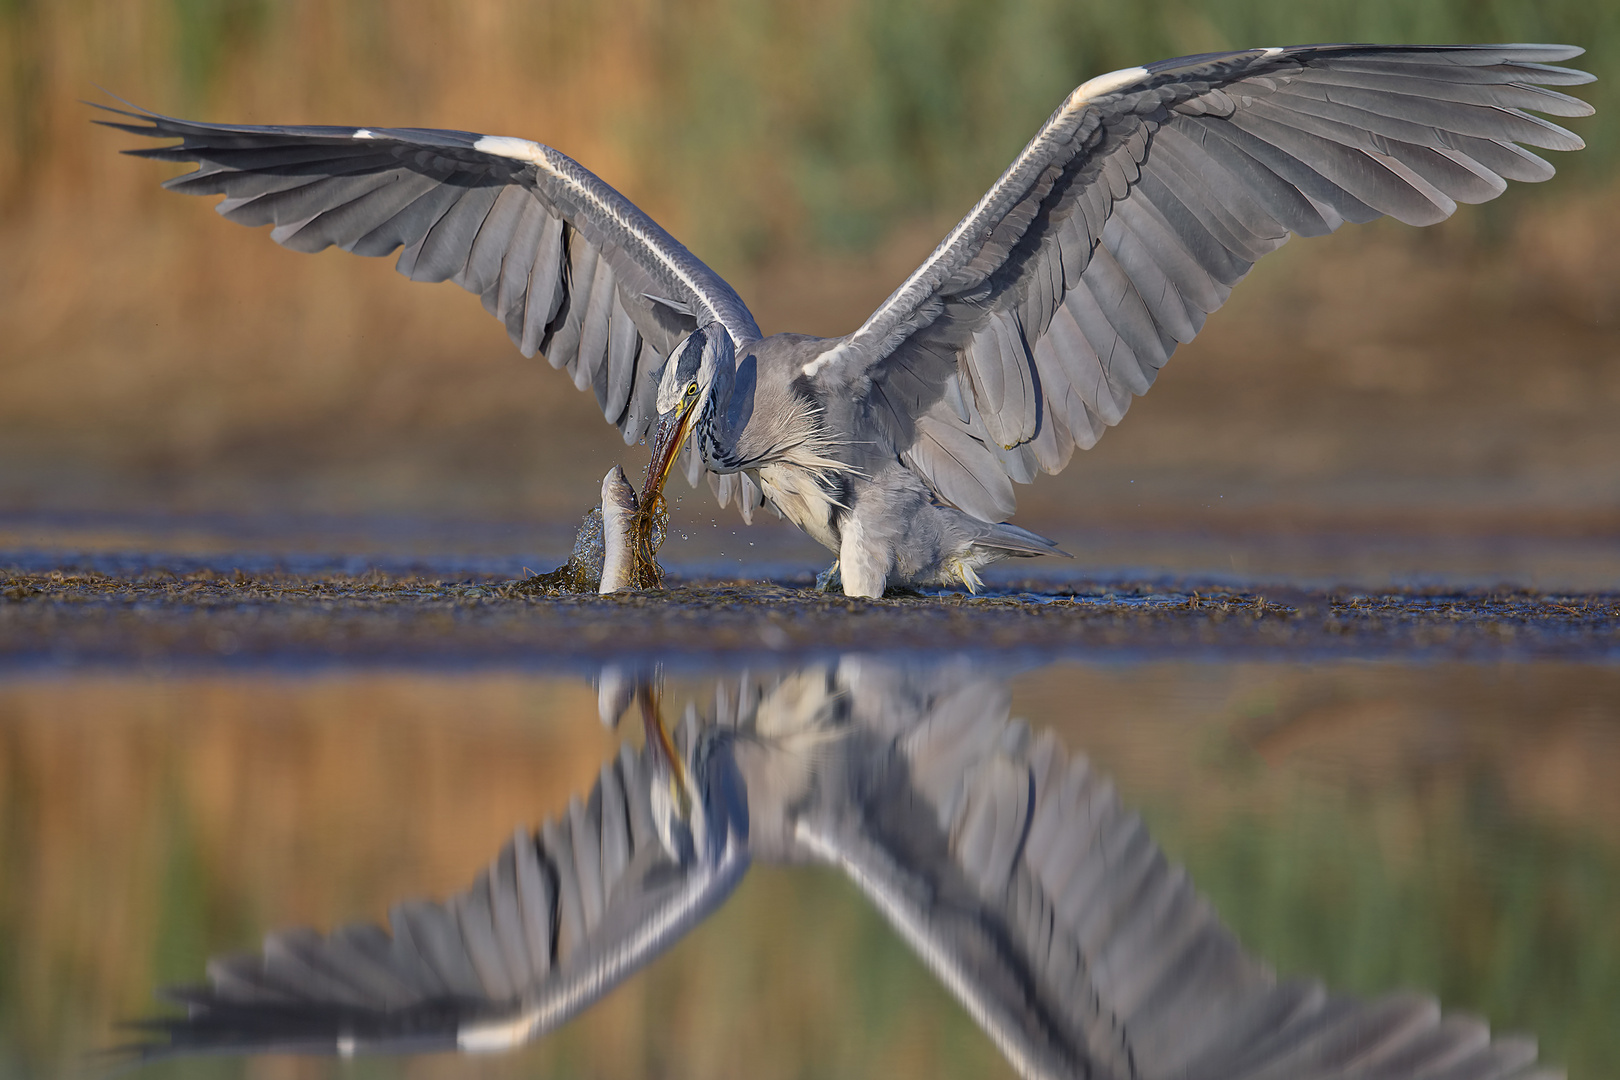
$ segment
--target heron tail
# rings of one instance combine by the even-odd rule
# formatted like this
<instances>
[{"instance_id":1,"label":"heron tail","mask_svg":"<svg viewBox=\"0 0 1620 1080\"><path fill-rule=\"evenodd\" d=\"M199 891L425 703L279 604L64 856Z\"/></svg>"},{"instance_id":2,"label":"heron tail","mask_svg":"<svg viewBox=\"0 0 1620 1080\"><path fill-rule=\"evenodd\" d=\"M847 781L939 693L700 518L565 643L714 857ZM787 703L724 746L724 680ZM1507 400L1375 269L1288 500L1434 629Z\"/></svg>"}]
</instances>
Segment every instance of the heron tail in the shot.
<instances>
[{"instance_id":1,"label":"heron tail","mask_svg":"<svg viewBox=\"0 0 1620 1080\"><path fill-rule=\"evenodd\" d=\"M1033 532L1008 523L983 524L982 530L973 540L974 547L990 549L1003 557L1030 557L1050 555L1071 558L1070 554L1062 550L1054 541Z\"/></svg>"}]
</instances>

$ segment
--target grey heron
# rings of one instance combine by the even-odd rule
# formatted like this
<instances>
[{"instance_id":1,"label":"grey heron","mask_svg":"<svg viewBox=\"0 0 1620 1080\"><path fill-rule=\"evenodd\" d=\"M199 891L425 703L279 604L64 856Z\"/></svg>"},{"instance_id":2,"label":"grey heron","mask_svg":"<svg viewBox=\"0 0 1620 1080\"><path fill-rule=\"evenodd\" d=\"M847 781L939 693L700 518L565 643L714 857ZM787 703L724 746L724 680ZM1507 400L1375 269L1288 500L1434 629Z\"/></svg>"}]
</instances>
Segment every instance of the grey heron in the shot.
<instances>
[{"instance_id":1,"label":"grey heron","mask_svg":"<svg viewBox=\"0 0 1620 1080\"><path fill-rule=\"evenodd\" d=\"M1062 469L1146 392L1178 344L1190 341L1257 260L1288 240L1387 215L1420 226L1502 193L1508 180L1545 181L1555 170L1529 149L1578 150L1579 137L1533 113L1572 118L1591 113L1588 103L1548 87L1585 84L1590 74L1556 65L1583 50L1561 45L1380 46L1318 45L1198 55L1114 71L1079 85L930 256L854 332L828 340L785 332L764 338L745 304L726 282L614 189L556 149L524 139L439 129L217 125L124 109L113 127L178 143L128 152L200 167L166 182L175 191L226 196L216 209L300 252L334 246L375 257L403 248L396 267L415 281L451 280L480 296L525 356L540 352L594 398L628 443L654 437L643 506L654 505L683 445L694 486L706 471L722 506L736 499L745 520L765 504L831 550L846 594L878 597L891 584L978 584L978 569L1004 558L1059 553L1054 542L1011 524L1015 485Z\"/></svg>"},{"instance_id":2,"label":"grey heron","mask_svg":"<svg viewBox=\"0 0 1620 1080\"><path fill-rule=\"evenodd\" d=\"M443 902L407 901L391 909L388 926L355 923L324 934L300 929L270 933L261 952L211 960L207 984L170 991L187 1014L148 1022L152 1040L133 1049L148 1059L188 1053L486 1051L511 1049L554 1029L601 997L719 907L754 862L829 864L845 872L1025 1077L1159 1078L1504 1077L1529 1075L1537 1053L1529 1039L1493 1037L1482 1021L1447 1012L1423 994L1395 993L1366 1001L1326 991L1314 978L1281 978L1247 953L1086 757L1010 716L1010 683L968 662L903 663L851 656L770 675L715 680L712 704L690 704L673 741L624 747L602 766L594 789L536 830L521 826L471 888ZM614 719L647 685L626 677L601 679L604 719ZM693 796L684 804L672 795L671 761Z\"/></svg>"}]
</instances>

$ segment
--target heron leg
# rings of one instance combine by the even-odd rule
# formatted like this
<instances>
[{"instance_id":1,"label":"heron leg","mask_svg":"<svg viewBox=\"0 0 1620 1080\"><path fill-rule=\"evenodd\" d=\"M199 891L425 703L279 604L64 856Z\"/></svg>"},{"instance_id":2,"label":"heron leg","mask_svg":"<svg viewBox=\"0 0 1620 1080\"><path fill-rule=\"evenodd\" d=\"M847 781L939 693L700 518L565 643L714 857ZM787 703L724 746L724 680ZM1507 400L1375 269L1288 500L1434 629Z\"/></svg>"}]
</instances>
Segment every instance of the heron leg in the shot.
<instances>
[{"instance_id":1,"label":"heron leg","mask_svg":"<svg viewBox=\"0 0 1620 1080\"><path fill-rule=\"evenodd\" d=\"M830 566L824 571L818 574L815 580L815 591L824 594L843 590L840 569L840 560L836 557Z\"/></svg>"},{"instance_id":2,"label":"heron leg","mask_svg":"<svg viewBox=\"0 0 1620 1080\"><path fill-rule=\"evenodd\" d=\"M658 747L658 754L668 766L672 801L683 820L690 815L693 799L692 789L686 769L663 720L657 692L650 681L641 683L637 696L644 725L647 742Z\"/></svg>"}]
</instances>

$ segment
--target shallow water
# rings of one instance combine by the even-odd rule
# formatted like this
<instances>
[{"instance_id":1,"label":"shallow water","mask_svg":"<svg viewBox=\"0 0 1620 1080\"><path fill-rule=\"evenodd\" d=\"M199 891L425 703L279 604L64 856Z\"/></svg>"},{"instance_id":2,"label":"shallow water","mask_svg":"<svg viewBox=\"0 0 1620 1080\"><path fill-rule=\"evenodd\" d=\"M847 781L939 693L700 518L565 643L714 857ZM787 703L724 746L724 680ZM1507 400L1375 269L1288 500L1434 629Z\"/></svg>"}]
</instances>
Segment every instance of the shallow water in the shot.
<instances>
[{"instance_id":1,"label":"shallow water","mask_svg":"<svg viewBox=\"0 0 1620 1080\"><path fill-rule=\"evenodd\" d=\"M1420 577L1316 574L1307 562L1271 561L1268 574L1131 573L1037 563L1000 574L981 597L946 591L859 602L812 592L808 566L677 561L667 591L614 597L556 596L522 586L525 564L493 536L360 545L271 542L257 555L220 529L208 535L39 535L0 554L0 1076L100 1069L92 1055L132 1038L123 1021L179 1014L153 996L160 987L203 982L211 956L256 951L271 931L386 922L393 903L462 893L519 829L533 830L587 795L623 743L646 749L648 734L635 709L605 726L598 686L638 680L658 689L658 714L677 731L688 711L704 730L759 729L740 699L778 718L764 744L797 747L808 767L746 774L747 805L757 830L784 775L827 777L845 738L787 739L780 720L824 715L949 716L1001 732L1011 715L1091 764L1258 963L1364 999L1406 989L1540 1042L1542 1062L1597 1076L1620 1052L1620 787L1620 599L1600 569L1554 587L1532 574L1481 574L1471 561L1491 545L1451 550ZM752 867L718 910L572 1021L500 1056L188 1057L144 1065L147 1075L364 1075L1010 1076L1007 1057L846 875L754 844ZM1174 919L1143 901L1137 936L1174 938ZM1131 1029L1145 1062L1168 1043L1140 1017ZM847 820L875 820L851 787L829 805ZM1107 959L1090 943L1096 972L1130 971L1129 951ZM965 987L1001 985L979 955ZM976 759L928 790L967 785ZM1523 565L1559 564L1543 545ZM316 1027L336 1014L316 1000Z\"/></svg>"}]
</instances>

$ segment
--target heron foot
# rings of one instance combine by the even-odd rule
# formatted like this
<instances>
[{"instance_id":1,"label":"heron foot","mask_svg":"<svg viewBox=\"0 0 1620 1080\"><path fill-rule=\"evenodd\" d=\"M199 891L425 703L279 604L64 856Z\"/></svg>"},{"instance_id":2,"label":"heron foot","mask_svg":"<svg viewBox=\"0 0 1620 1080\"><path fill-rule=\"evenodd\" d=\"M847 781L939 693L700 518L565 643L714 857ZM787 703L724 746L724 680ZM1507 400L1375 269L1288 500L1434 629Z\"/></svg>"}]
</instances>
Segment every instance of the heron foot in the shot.
<instances>
[{"instance_id":1,"label":"heron foot","mask_svg":"<svg viewBox=\"0 0 1620 1080\"><path fill-rule=\"evenodd\" d=\"M823 594L842 591L842 582L839 559L835 558L831 565L824 571L818 574L815 580L815 592Z\"/></svg>"}]
</instances>

